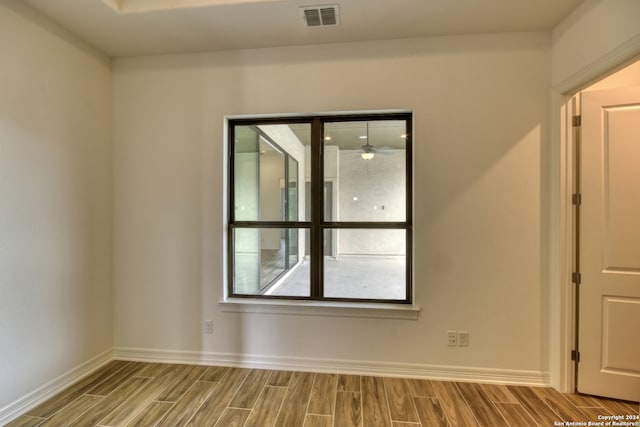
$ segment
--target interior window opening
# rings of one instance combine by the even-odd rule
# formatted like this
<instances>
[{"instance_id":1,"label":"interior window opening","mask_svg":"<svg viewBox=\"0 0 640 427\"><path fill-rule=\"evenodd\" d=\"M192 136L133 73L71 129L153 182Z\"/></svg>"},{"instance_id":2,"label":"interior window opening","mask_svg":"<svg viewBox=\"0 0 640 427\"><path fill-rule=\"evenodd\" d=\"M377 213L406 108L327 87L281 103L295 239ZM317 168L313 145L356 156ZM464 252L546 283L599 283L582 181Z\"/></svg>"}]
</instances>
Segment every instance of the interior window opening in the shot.
<instances>
[{"instance_id":1,"label":"interior window opening","mask_svg":"<svg viewBox=\"0 0 640 427\"><path fill-rule=\"evenodd\" d=\"M395 302L410 303L412 299L411 276L411 114L391 114L388 115L316 117L293 120L233 120L229 123L231 140L230 185L229 295L244 297Z\"/></svg>"}]
</instances>

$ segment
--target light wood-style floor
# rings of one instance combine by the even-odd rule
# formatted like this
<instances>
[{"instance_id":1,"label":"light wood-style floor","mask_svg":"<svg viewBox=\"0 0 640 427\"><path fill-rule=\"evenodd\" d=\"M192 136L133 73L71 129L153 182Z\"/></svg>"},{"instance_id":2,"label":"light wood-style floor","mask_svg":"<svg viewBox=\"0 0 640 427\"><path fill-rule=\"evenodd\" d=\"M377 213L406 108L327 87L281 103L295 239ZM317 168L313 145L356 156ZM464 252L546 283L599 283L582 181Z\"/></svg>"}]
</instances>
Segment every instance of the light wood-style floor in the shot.
<instances>
[{"instance_id":1,"label":"light wood-style floor","mask_svg":"<svg viewBox=\"0 0 640 427\"><path fill-rule=\"evenodd\" d=\"M554 426L554 422L579 421L598 421L598 415L638 415L638 404L578 395L563 395L549 388L539 388L350 375L323 374L224 367L114 361L12 422L8 426L219 426L350 427L480 426Z\"/></svg>"}]
</instances>

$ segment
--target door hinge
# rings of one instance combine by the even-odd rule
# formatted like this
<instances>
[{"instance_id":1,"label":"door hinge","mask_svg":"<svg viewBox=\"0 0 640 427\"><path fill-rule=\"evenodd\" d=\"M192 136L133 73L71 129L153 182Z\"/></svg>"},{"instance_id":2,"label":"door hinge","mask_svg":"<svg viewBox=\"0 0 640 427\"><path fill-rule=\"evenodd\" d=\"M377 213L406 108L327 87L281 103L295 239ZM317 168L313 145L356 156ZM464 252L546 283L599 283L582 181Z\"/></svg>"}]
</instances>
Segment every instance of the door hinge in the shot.
<instances>
[{"instance_id":1,"label":"door hinge","mask_svg":"<svg viewBox=\"0 0 640 427\"><path fill-rule=\"evenodd\" d=\"M580 205L581 205L582 199L581 193L576 193L572 195L572 204L577 206Z\"/></svg>"},{"instance_id":2,"label":"door hinge","mask_svg":"<svg viewBox=\"0 0 640 427\"><path fill-rule=\"evenodd\" d=\"M575 127L580 127L581 125L581 115L577 115L572 117L572 126Z\"/></svg>"},{"instance_id":3,"label":"door hinge","mask_svg":"<svg viewBox=\"0 0 640 427\"><path fill-rule=\"evenodd\" d=\"M579 351L575 350L572 350L571 353L571 360L573 361L580 362L580 355Z\"/></svg>"},{"instance_id":4,"label":"door hinge","mask_svg":"<svg viewBox=\"0 0 640 427\"><path fill-rule=\"evenodd\" d=\"M577 272L573 272L572 275L572 282L578 285L582 284L581 283L581 273Z\"/></svg>"}]
</instances>

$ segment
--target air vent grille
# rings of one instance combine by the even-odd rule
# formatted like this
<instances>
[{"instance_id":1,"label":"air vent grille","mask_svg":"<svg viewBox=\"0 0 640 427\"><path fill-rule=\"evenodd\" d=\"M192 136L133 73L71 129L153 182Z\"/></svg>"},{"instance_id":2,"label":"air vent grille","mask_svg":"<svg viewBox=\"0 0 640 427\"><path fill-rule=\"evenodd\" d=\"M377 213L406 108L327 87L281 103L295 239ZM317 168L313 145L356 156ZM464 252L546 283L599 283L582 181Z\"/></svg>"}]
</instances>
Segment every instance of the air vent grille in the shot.
<instances>
[{"instance_id":1,"label":"air vent grille","mask_svg":"<svg viewBox=\"0 0 640 427\"><path fill-rule=\"evenodd\" d=\"M304 21L308 27L333 26L339 25L339 9L338 5L323 5L321 6L305 6L300 8Z\"/></svg>"}]
</instances>

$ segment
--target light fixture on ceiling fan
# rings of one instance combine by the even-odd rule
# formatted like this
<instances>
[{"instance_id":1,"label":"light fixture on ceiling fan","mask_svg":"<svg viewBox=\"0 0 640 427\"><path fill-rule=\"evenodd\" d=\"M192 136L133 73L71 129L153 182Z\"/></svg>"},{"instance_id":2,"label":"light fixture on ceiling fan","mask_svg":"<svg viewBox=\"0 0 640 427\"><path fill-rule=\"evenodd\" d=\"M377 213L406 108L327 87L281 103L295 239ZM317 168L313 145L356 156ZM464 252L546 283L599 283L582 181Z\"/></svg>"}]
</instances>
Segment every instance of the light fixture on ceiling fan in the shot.
<instances>
[{"instance_id":1,"label":"light fixture on ceiling fan","mask_svg":"<svg viewBox=\"0 0 640 427\"><path fill-rule=\"evenodd\" d=\"M394 153L382 150L386 150L391 148L389 147L381 147L377 148L370 144L369 139L369 122L367 122L366 127L366 135L360 136L361 139L365 139L367 140L366 144L361 146L361 158L365 160L370 160L374 158L376 154L385 155L390 155Z\"/></svg>"},{"instance_id":2,"label":"light fixture on ceiling fan","mask_svg":"<svg viewBox=\"0 0 640 427\"><path fill-rule=\"evenodd\" d=\"M361 147L363 151L361 154L362 159L366 160L370 160L374 158L375 154L375 150L374 147L367 142L366 144Z\"/></svg>"}]
</instances>

